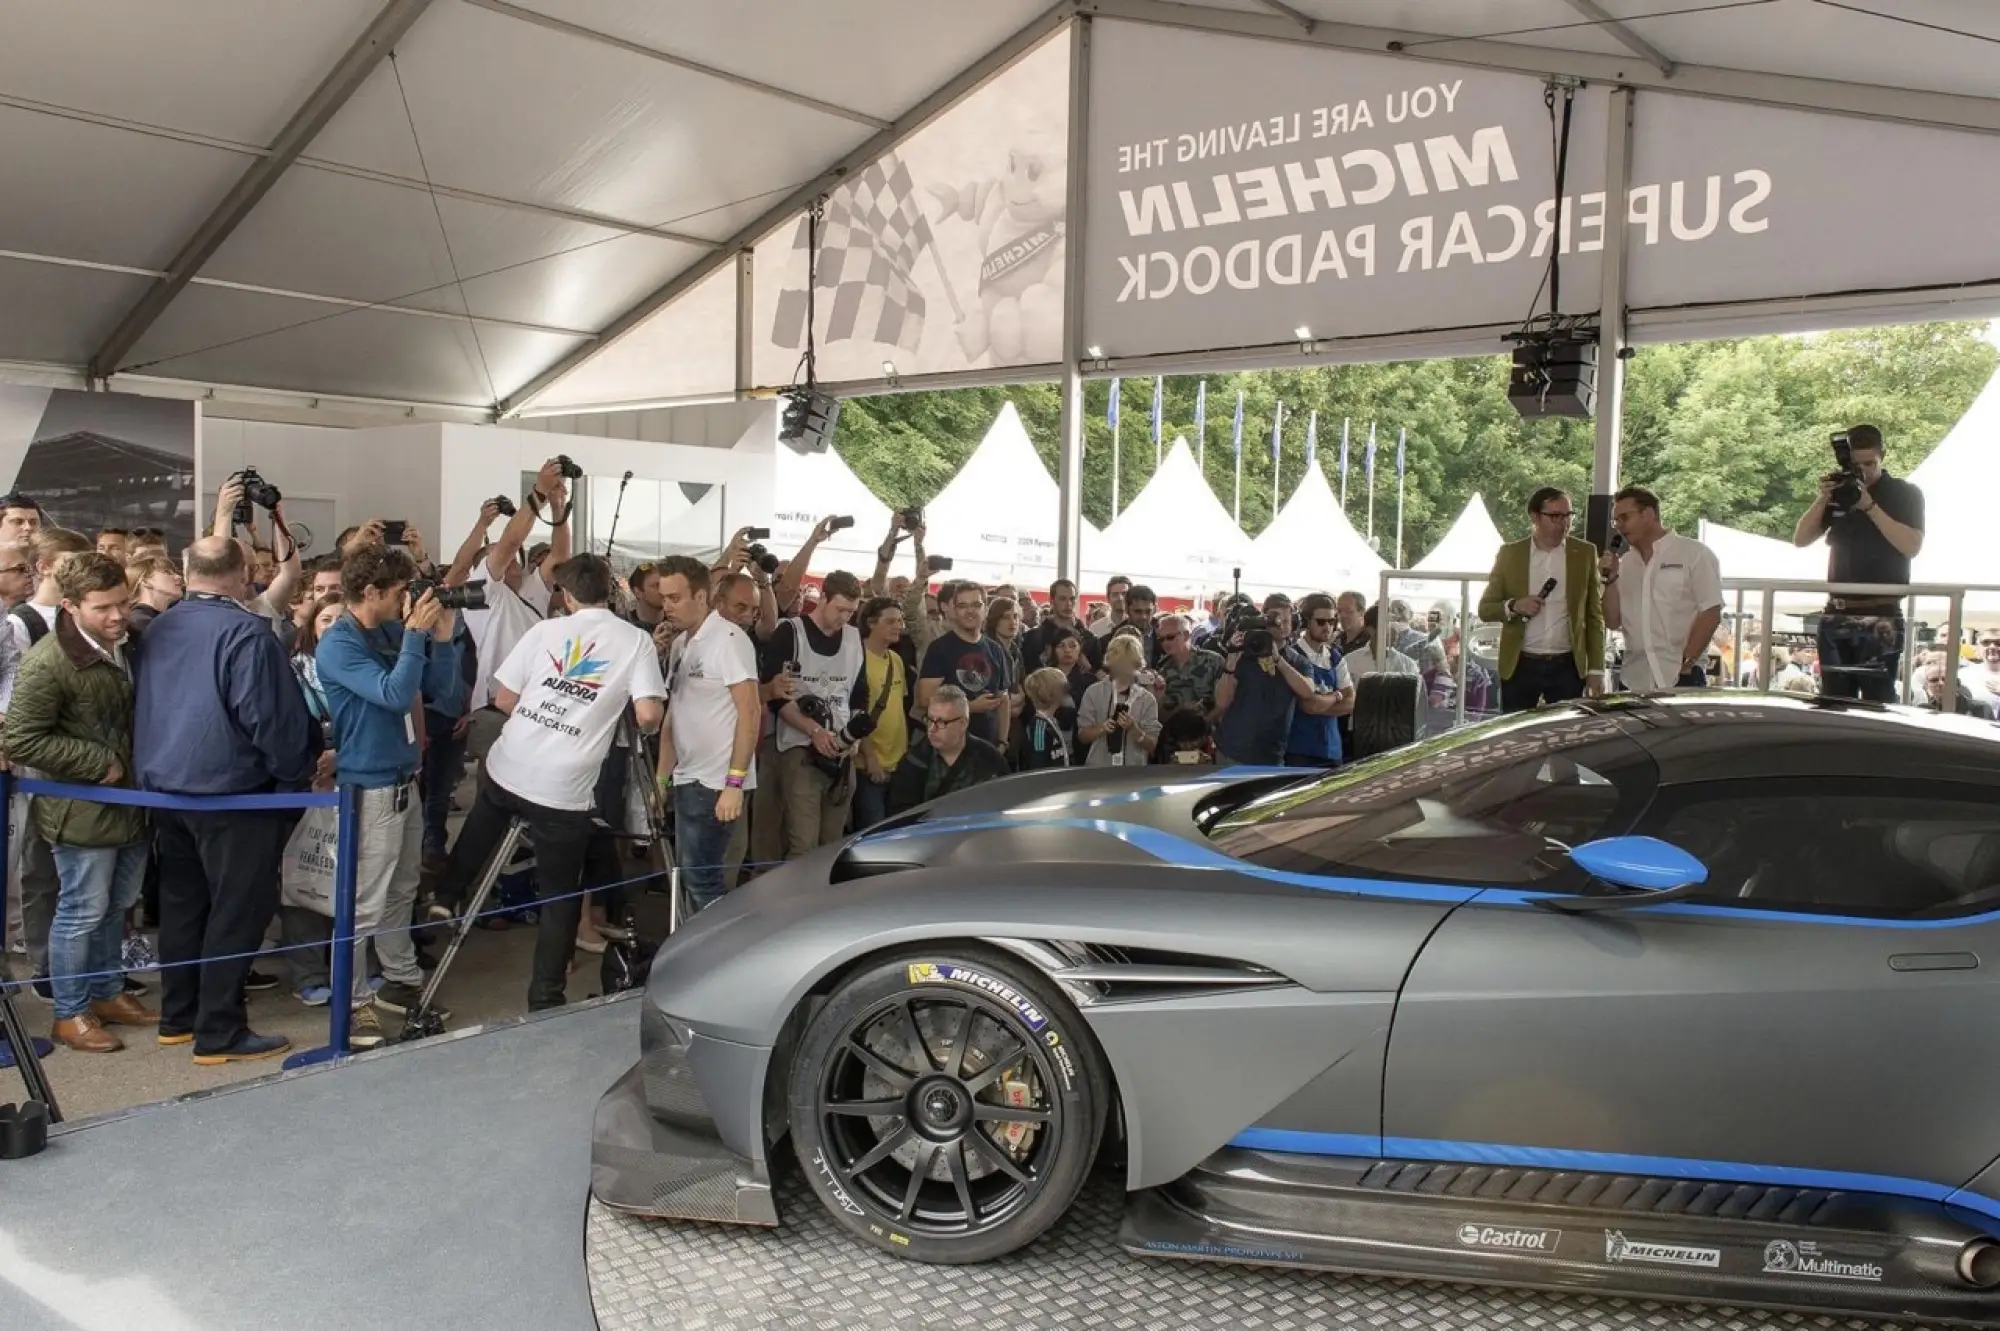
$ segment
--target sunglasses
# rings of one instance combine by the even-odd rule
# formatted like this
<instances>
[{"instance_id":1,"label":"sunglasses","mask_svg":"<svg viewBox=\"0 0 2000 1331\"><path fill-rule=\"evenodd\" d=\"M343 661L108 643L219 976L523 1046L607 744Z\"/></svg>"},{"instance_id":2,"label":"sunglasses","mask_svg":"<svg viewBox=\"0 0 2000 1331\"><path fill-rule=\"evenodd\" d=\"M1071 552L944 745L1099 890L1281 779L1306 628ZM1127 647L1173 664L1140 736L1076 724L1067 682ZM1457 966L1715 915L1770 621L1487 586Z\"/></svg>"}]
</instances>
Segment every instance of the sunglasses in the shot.
<instances>
[{"instance_id":1,"label":"sunglasses","mask_svg":"<svg viewBox=\"0 0 2000 1331\"><path fill-rule=\"evenodd\" d=\"M1171 644L1180 640L1180 634L1158 634L1156 638L1157 643L1163 646Z\"/></svg>"},{"instance_id":2,"label":"sunglasses","mask_svg":"<svg viewBox=\"0 0 2000 1331\"><path fill-rule=\"evenodd\" d=\"M1336 625L1336 619L1332 617L1320 616L1314 616L1310 622L1312 626L1319 627L1330 627Z\"/></svg>"}]
</instances>

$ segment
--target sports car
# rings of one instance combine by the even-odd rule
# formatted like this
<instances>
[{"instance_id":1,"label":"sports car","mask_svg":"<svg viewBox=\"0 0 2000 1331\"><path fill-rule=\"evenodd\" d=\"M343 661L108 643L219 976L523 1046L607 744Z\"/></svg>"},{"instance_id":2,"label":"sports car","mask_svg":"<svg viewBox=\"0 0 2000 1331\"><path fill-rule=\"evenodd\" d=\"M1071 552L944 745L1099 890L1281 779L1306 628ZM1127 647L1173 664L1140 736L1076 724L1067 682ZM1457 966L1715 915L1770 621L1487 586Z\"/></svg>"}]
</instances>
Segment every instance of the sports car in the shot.
<instances>
[{"instance_id":1,"label":"sports car","mask_svg":"<svg viewBox=\"0 0 2000 1331\"><path fill-rule=\"evenodd\" d=\"M1129 1191L1120 1241L1135 1253L2000 1326L2000 736L1988 725L1860 702L1693 692L1562 705L1467 728L1333 771L1141 767L1016 776L948 797L772 872L695 917L659 951L644 995L640 1061L605 1095L596 1118L592 1188L603 1204L649 1215L777 1224L771 1177L786 1142L821 1204L861 1241L925 1262L978 1262L1029 1244L1063 1214L1103 1151Z\"/></svg>"}]
</instances>

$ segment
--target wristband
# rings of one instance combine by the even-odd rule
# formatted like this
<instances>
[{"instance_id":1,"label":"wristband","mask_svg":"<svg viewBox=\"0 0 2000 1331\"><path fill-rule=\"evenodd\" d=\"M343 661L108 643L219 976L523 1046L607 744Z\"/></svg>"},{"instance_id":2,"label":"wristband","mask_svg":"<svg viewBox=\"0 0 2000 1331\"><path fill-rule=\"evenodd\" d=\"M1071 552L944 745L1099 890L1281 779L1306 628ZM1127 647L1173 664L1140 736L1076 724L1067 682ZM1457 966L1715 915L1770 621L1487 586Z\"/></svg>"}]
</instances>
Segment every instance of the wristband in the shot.
<instances>
[{"instance_id":1,"label":"wristband","mask_svg":"<svg viewBox=\"0 0 2000 1331\"><path fill-rule=\"evenodd\" d=\"M739 775L731 775L725 778L725 787L729 789L741 790L744 784L745 778Z\"/></svg>"},{"instance_id":2,"label":"wristband","mask_svg":"<svg viewBox=\"0 0 2000 1331\"><path fill-rule=\"evenodd\" d=\"M730 768L726 774L731 777L744 778L749 774L749 768Z\"/></svg>"}]
</instances>

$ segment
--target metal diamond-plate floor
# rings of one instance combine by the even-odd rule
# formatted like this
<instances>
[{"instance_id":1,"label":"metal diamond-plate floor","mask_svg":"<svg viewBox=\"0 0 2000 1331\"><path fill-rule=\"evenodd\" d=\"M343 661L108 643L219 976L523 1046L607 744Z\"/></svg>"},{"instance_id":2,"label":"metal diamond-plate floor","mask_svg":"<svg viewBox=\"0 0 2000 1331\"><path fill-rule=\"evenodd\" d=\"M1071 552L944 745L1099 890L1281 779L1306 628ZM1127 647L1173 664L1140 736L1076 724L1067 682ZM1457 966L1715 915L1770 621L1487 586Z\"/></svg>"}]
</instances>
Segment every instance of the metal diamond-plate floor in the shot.
<instances>
[{"instance_id":1,"label":"metal diamond-plate floor","mask_svg":"<svg viewBox=\"0 0 2000 1331\"><path fill-rule=\"evenodd\" d=\"M793 1170L777 1187L784 1227L773 1229L637 1219L592 1203L586 1227L586 1262L600 1331L670 1328L685 1331L949 1331L980 1326L1101 1331L1165 1331L1168 1327L1254 1331L1736 1331L1753 1328L1789 1331L1931 1331L1910 1322L1897 1324L1324 1275L1293 1270L1134 1258L1115 1245L1124 1200L1115 1176L1099 1173L1064 1222L1029 1250L984 1266L945 1267L902 1261L864 1247L837 1228Z\"/></svg>"}]
</instances>

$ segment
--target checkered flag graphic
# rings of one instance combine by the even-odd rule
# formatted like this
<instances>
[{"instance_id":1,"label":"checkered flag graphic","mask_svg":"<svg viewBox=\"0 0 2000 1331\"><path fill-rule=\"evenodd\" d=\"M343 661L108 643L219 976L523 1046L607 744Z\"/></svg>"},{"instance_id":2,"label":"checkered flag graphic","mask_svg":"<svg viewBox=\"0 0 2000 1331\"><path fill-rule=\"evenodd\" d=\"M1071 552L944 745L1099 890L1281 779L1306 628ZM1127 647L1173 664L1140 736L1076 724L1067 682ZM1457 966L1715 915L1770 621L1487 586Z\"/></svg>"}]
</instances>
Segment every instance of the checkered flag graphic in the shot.
<instances>
[{"instance_id":1,"label":"checkered flag graphic","mask_svg":"<svg viewBox=\"0 0 2000 1331\"><path fill-rule=\"evenodd\" d=\"M935 241L906 165L894 154L877 161L861 176L829 197L821 225L816 280L821 341L865 340L914 352L921 340L927 305L913 275L916 260ZM806 338L807 294L804 284L781 291L772 328L773 343L788 348L802 347ZM801 218L795 237L794 251L809 251L809 220Z\"/></svg>"}]
</instances>

